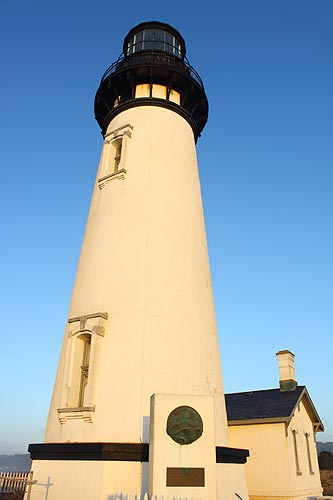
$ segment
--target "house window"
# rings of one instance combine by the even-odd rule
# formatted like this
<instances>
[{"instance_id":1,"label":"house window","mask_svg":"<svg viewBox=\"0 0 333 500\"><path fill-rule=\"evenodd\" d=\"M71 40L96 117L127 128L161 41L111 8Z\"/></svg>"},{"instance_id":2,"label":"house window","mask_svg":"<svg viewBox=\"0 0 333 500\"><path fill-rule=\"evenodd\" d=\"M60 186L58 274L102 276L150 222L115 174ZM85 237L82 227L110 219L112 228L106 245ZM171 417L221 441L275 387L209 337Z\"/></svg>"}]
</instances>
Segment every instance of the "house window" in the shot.
<instances>
[{"instance_id":1,"label":"house window","mask_svg":"<svg viewBox=\"0 0 333 500\"><path fill-rule=\"evenodd\" d=\"M310 445L309 441L310 437L310 434L306 432L305 434L306 442L307 454L308 458L309 472L311 476L312 474L313 476L314 472L312 468L312 464L310 450Z\"/></svg>"},{"instance_id":2,"label":"house window","mask_svg":"<svg viewBox=\"0 0 333 500\"><path fill-rule=\"evenodd\" d=\"M302 472L300 471L299 462L298 450L297 443L297 432L296 430L292 430L294 446L295 462L296 467L296 471L297 475L302 475Z\"/></svg>"}]
</instances>

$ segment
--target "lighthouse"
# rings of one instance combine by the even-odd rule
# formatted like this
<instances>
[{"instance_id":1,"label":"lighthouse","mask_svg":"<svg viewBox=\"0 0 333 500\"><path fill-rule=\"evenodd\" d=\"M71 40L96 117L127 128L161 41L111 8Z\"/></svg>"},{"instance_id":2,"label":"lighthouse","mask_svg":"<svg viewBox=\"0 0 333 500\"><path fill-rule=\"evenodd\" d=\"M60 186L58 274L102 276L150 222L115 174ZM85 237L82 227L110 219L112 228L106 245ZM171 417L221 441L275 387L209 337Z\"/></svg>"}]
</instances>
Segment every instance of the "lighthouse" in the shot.
<instances>
[{"instance_id":1,"label":"lighthouse","mask_svg":"<svg viewBox=\"0 0 333 500\"><path fill-rule=\"evenodd\" d=\"M124 39L122 55L104 72L95 99L95 115L102 132L104 141L70 305L49 414L44 443L29 445L36 483L33 488L32 500L111 500L149 497L160 498L226 499L247 498L243 469L248 450L228 448L227 425L214 306L195 144L207 121L208 103L202 80L187 60L185 41L179 32L168 24L157 22L145 22L131 29Z\"/></svg>"}]
</instances>

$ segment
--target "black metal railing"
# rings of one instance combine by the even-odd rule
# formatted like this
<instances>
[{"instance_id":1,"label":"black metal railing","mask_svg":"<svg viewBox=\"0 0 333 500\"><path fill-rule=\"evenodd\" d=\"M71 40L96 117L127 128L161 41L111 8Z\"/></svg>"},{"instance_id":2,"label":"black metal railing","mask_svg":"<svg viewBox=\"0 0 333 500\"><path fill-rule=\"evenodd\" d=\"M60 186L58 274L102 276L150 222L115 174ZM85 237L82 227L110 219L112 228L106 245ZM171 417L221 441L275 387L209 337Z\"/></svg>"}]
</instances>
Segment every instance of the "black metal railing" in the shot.
<instances>
[{"instance_id":1,"label":"black metal railing","mask_svg":"<svg viewBox=\"0 0 333 500\"><path fill-rule=\"evenodd\" d=\"M146 50L129 55L121 54L116 61L108 67L101 79L101 83L102 83L118 70L133 67L145 65L160 66L160 65L167 66L176 71L190 77L196 81L203 90L204 90L203 82L196 70L191 65L186 57L182 60L178 57L167 52L151 50Z\"/></svg>"}]
</instances>

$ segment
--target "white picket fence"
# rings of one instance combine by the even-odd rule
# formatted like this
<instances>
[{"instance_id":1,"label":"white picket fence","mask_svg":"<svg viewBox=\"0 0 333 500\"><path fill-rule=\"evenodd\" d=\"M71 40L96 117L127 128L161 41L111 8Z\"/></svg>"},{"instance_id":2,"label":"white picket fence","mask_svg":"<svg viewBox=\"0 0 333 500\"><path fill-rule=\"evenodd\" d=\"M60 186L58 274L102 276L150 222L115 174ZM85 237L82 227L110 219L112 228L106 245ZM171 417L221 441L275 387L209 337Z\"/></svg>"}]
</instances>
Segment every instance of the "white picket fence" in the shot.
<instances>
[{"instance_id":1,"label":"white picket fence","mask_svg":"<svg viewBox=\"0 0 333 500\"><path fill-rule=\"evenodd\" d=\"M27 500L31 499L30 498L32 485L38 481L33 480L33 471L28 472L0 472L0 493L6 493L27 492Z\"/></svg>"}]
</instances>

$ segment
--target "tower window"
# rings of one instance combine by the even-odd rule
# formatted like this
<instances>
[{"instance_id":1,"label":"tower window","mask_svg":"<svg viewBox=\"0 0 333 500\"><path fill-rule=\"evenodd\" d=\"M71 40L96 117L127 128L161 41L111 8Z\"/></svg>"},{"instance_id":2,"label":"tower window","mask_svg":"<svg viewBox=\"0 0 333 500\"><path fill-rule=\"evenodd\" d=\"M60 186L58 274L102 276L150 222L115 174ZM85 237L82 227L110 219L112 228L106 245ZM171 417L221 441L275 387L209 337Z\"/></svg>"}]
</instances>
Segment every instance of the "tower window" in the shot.
<instances>
[{"instance_id":1,"label":"tower window","mask_svg":"<svg viewBox=\"0 0 333 500\"><path fill-rule=\"evenodd\" d=\"M80 376L80 385L78 403L78 407L84 406L84 402L85 390L88 382L89 362L90 357L91 339L91 335L84 335L79 338L83 342L82 357L82 363L80 367L81 371Z\"/></svg>"},{"instance_id":2,"label":"tower window","mask_svg":"<svg viewBox=\"0 0 333 500\"><path fill-rule=\"evenodd\" d=\"M94 399L94 363L96 359L96 353L100 349L99 345L102 337L104 337L106 321L109 315L105 312L99 312L81 316L77 316L68 319L68 324L69 328L65 352L63 376L62 387L57 411L59 415L59 420L62 425L71 419L82 419L88 423L93 422L92 414L95 410Z\"/></svg>"},{"instance_id":3,"label":"tower window","mask_svg":"<svg viewBox=\"0 0 333 500\"><path fill-rule=\"evenodd\" d=\"M168 100L177 104L180 105L180 93L171 88L168 89L166 86L160 85L153 83L147 83L141 84L136 85L135 92L135 98L139 98L154 97Z\"/></svg>"},{"instance_id":4,"label":"tower window","mask_svg":"<svg viewBox=\"0 0 333 500\"><path fill-rule=\"evenodd\" d=\"M122 145L122 138L119 138L117 139L111 143L111 147L113 148L113 169L114 173L118 172L121 159Z\"/></svg>"},{"instance_id":5,"label":"tower window","mask_svg":"<svg viewBox=\"0 0 333 500\"><path fill-rule=\"evenodd\" d=\"M98 185L100 189L103 189L108 183L114 179L125 179L124 175L126 174L126 157L128 149L128 141L132 135L133 126L128 123L120 127L107 133L105 136L105 140L100 162L99 171L100 176L98 179Z\"/></svg>"},{"instance_id":6,"label":"tower window","mask_svg":"<svg viewBox=\"0 0 333 500\"><path fill-rule=\"evenodd\" d=\"M83 333L75 338L73 346L72 357L73 355L72 368L72 379L68 396L68 406L75 407L83 407L84 403L86 388L88 383L89 365L91 342L91 335L87 333Z\"/></svg>"}]
</instances>

